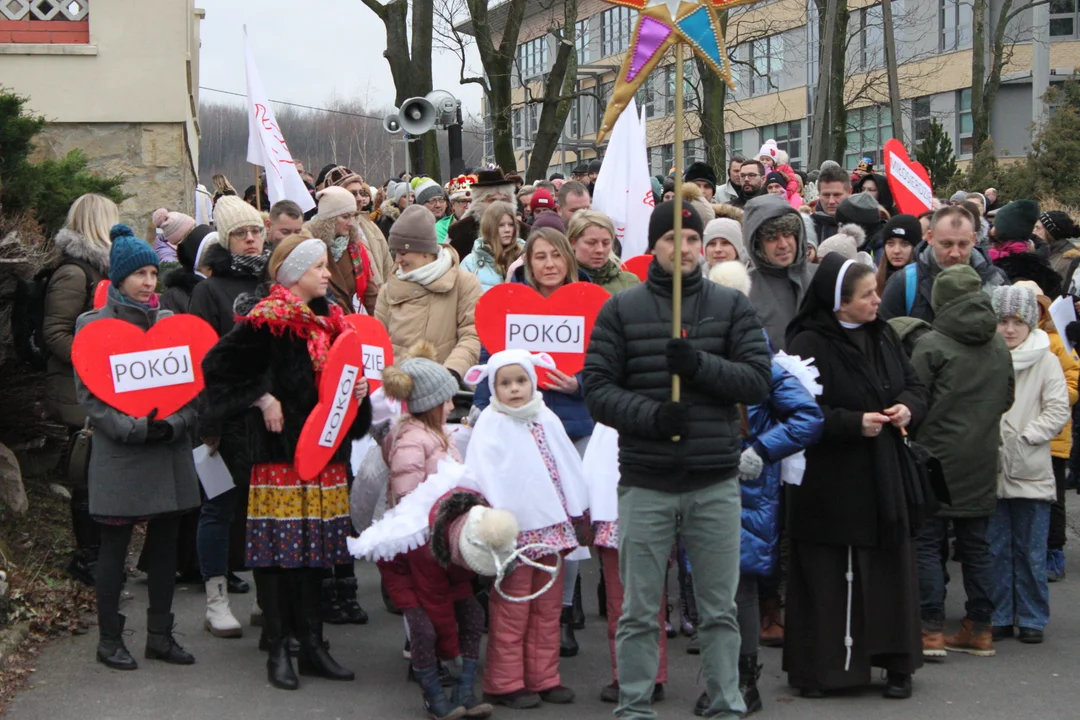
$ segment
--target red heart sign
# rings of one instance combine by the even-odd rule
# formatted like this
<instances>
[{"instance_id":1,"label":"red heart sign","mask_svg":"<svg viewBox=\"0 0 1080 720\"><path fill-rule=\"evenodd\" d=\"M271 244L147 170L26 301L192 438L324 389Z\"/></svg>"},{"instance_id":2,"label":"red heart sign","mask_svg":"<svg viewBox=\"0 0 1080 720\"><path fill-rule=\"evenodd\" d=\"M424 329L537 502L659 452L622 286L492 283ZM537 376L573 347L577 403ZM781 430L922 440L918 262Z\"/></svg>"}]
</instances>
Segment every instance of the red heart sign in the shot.
<instances>
[{"instance_id":1,"label":"red heart sign","mask_svg":"<svg viewBox=\"0 0 1080 720\"><path fill-rule=\"evenodd\" d=\"M634 274L643 282L647 280L648 274L648 268L653 259L654 255L639 255L628 259L621 264L621 269Z\"/></svg>"},{"instance_id":2,"label":"red heart sign","mask_svg":"<svg viewBox=\"0 0 1080 720\"><path fill-rule=\"evenodd\" d=\"M492 354L510 348L550 353L560 371L571 375L580 372L584 366L586 350L597 314L610 295L597 285L585 282L575 282L560 288L546 299L530 287L519 283L506 283L495 286L482 295L475 309L476 328L482 344ZM547 370L538 367L539 380L547 377Z\"/></svg>"},{"instance_id":3,"label":"red heart sign","mask_svg":"<svg viewBox=\"0 0 1080 720\"><path fill-rule=\"evenodd\" d=\"M370 394L382 385L382 371L385 367L394 364L393 347L387 331L384 325L372 316L356 314L346 315L346 321L353 327L360 339L361 343L364 374L368 381Z\"/></svg>"},{"instance_id":4,"label":"red heart sign","mask_svg":"<svg viewBox=\"0 0 1080 720\"><path fill-rule=\"evenodd\" d=\"M119 319L107 318L91 322L76 334L72 347L72 362L79 377L93 395L115 409L133 417L144 417L156 408L158 419L165 418L183 407L197 396L204 386L201 360L219 339L212 327L202 319L192 315L172 315L159 321L148 331Z\"/></svg>"},{"instance_id":5,"label":"red heart sign","mask_svg":"<svg viewBox=\"0 0 1080 720\"><path fill-rule=\"evenodd\" d=\"M362 351L360 338L354 331L348 330L338 336L329 350L326 362L319 378L319 401L308 417L298 439L294 457L294 467L302 480L312 480L324 469L345 438L360 406L353 393L356 382L363 371L359 360Z\"/></svg>"},{"instance_id":6,"label":"red heart sign","mask_svg":"<svg viewBox=\"0 0 1080 720\"><path fill-rule=\"evenodd\" d=\"M99 281L95 289L93 300L93 309L99 309L106 304L108 296L108 289L111 283L108 279Z\"/></svg>"},{"instance_id":7,"label":"red heart sign","mask_svg":"<svg viewBox=\"0 0 1080 720\"><path fill-rule=\"evenodd\" d=\"M901 142L891 138L884 146L884 161L888 183L896 205L900 212L917 216L933 209L933 191L928 173L920 163L910 160L907 151Z\"/></svg>"}]
</instances>

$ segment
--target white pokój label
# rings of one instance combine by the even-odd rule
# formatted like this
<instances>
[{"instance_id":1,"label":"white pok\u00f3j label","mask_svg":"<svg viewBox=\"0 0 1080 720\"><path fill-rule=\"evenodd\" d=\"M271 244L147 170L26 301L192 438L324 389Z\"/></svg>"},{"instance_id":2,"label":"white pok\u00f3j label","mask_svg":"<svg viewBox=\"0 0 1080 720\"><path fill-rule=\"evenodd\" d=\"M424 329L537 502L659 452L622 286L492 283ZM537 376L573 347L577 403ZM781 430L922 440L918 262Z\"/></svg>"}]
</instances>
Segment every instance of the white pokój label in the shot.
<instances>
[{"instance_id":1,"label":"white pok\u00f3j label","mask_svg":"<svg viewBox=\"0 0 1080 720\"><path fill-rule=\"evenodd\" d=\"M382 377L382 372L385 367L385 352L383 347L363 344L362 347L362 353L364 369L364 376L368 379L381 381Z\"/></svg>"},{"instance_id":2,"label":"white pok\u00f3j label","mask_svg":"<svg viewBox=\"0 0 1080 720\"><path fill-rule=\"evenodd\" d=\"M120 393L159 388L195 382L189 345L113 355L109 357L110 365L115 392Z\"/></svg>"},{"instance_id":3,"label":"white pok\u00f3j label","mask_svg":"<svg viewBox=\"0 0 1080 720\"><path fill-rule=\"evenodd\" d=\"M508 314L506 322L506 349L521 349L533 352L568 353L583 353L585 349L585 318L581 316L530 315L520 314Z\"/></svg>"},{"instance_id":4,"label":"white pok\u00f3j label","mask_svg":"<svg viewBox=\"0 0 1080 720\"><path fill-rule=\"evenodd\" d=\"M322 447L334 448L342 428L352 395L356 380L359 374L359 367L346 364L343 368L337 384L332 406L319 438L318 445Z\"/></svg>"}]
</instances>

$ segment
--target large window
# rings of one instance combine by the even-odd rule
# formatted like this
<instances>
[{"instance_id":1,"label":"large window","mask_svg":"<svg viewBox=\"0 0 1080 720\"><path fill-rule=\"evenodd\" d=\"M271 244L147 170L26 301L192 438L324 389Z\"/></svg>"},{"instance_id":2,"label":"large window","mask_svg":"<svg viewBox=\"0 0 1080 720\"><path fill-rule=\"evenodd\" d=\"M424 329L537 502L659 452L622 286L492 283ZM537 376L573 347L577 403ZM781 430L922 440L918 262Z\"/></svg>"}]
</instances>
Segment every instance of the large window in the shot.
<instances>
[{"instance_id":1,"label":"large window","mask_svg":"<svg viewBox=\"0 0 1080 720\"><path fill-rule=\"evenodd\" d=\"M653 175L661 175L666 177L673 165L674 161L674 148L672 144L666 144L649 148L649 155L650 173Z\"/></svg>"},{"instance_id":2,"label":"large window","mask_svg":"<svg viewBox=\"0 0 1080 720\"><path fill-rule=\"evenodd\" d=\"M703 138L688 140L684 141L683 158L685 167L688 167L691 163L705 160L705 147Z\"/></svg>"},{"instance_id":3,"label":"large window","mask_svg":"<svg viewBox=\"0 0 1080 720\"><path fill-rule=\"evenodd\" d=\"M579 96L572 100L568 118L567 133L569 137L576 138L581 137L582 104L583 98Z\"/></svg>"},{"instance_id":4,"label":"large window","mask_svg":"<svg viewBox=\"0 0 1080 720\"><path fill-rule=\"evenodd\" d=\"M913 143L917 145L927 136L931 125L931 98L927 95L926 97L916 98L912 100Z\"/></svg>"},{"instance_id":5,"label":"large window","mask_svg":"<svg viewBox=\"0 0 1080 720\"><path fill-rule=\"evenodd\" d=\"M628 48L630 39L632 35L632 10L627 7L618 6L604 11L601 15L601 57L609 57L623 52Z\"/></svg>"},{"instance_id":6,"label":"large window","mask_svg":"<svg viewBox=\"0 0 1080 720\"><path fill-rule=\"evenodd\" d=\"M588 18L576 22L575 29L575 44L578 64L585 64L592 61L590 27Z\"/></svg>"},{"instance_id":7,"label":"large window","mask_svg":"<svg viewBox=\"0 0 1080 720\"><path fill-rule=\"evenodd\" d=\"M759 128L759 147L765 143L770 138L776 140L778 148L789 154L791 167L800 167L802 158L801 154L802 144L802 120L797 120Z\"/></svg>"},{"instance_id":8,"label":"large window","mask_svg":"<svg viewBox=\"0 0 1080 720\"><path fill-rule=\"evenodd\" d=\"M777 91L780 87L780 75L783 64L783 36L775 35L753 41L750 46L751 84L750 95L759 95Z\"/></svg>"},{"instance_id":9,"label":"large window","mask_svg":"<svg viewBox=\"0 0 1080 720\"><path fill-rule=\"evenodd\" d=\"M524 108L520 108L512 110L513 144L516 149L523 147L525 143L525 133L523 121L524 112Z\"/></svg>"},{"instance_id":10,"label":"large window","mask_svg":"<svg viewBox=\"0 0 1080 720\"><path fill-rule=\"evenodd\" d=\"M847 121L847 150L845 156L845 167L851 168L856 167L862 157L871 157L876 165L882 163L882 149L885 142L892 138L892 121L890 108L886 106L871 106L849 111Z\"/></svg>"},{"instance_id":11,"label":"large window","mask_svg":"<svg viewBox=\"0 0 1080 720\"><path fill-rule=\"evenodd\" d=\"M1077 10L1077 0L1050 0L1049 5L1050 18L1049 31L1050 37L1062 37L1067 38L1076 37L1078 25Z\"/></svg>"},{"instance_id":12,"label":"large window","mask_svg":"<svg viewBox=\"0 0 1080 720\"><path fill-rule=\"evenodd\" d=\"M939 49L942 53L970 47L972 40L972 0L939 0L939 20L940 24Z\"/></svg>"},{"instance_id":13,"label":"large window","mask_svg":"<svg viewBox=\"0 0 1080 720\"><path fill-rule=\"evenodd\" d=\"M522 44L518 49L518 65L521 78L528 79L542 74L547 70L548 56L548 44L547 37L543 36Z\"/></svg>"},{"instance_id":14,"label":"large window","mask_svg":"<svg viewBox=\"0 0 1080 720\"><path fill-rule=\"evenodd\" d=\"M971 88L958 91L957 97L957 110L959 147L958 148L958 155L971 155L974 151L972 133L973 135L973 121L971 103L972 103Z\"/></svg>"},{"instance_id":15,"label":"large window","mask_svg":"<svg viewBox=\"0 0 1080 720\"><path fill-rule=\"evenodd\" d=\"M743 147L743 131L738 131L727 133L727 143L728 158L738 155L740 156L744 156Z\"/></svg>"},{"instance_id":16,"label":"large window","mask_svg":"<svg viewBox=\"0 0 1080 720\"><path fill-rule=\"evenodd\" d=\"M875 5L857 11L857 16L853 19L856 24L855 30L859 38L859 66L861 70L867 71L879 68L884 65L884 36L883 32L884 24L881 5Z\"/></svg>"}]
</instances>

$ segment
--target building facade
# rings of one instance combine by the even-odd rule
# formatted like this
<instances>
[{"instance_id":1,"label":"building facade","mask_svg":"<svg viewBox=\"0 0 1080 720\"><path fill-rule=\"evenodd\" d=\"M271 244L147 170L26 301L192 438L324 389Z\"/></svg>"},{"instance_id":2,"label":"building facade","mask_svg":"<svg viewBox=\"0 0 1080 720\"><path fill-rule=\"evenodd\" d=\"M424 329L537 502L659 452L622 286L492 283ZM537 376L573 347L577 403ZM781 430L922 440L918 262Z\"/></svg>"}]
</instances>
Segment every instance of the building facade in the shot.
<instances>
[{"instance_id":1,"label":"building facade","mask_svg":"<svg viewBox=\"0 0 1080 720\"><path fill-rule=\"evenodd\" d=\"M768 0L730 9L726 38L736 89L728 93L725 112L726 152L751 156L771 137L789 154L795 167L804 167L808 161L814 98L818 75L818 18L816 0ZM922 140L934 117L949 131L960 164L971 159L972 6L969 0L892 0L903 114L904 141L910 148ZM596 130L637 19L636 11L599 0L580 0L576 32L578 95L548 172L567 172L576 164L604 154L594 143ZM884 27L880 0L849 0L849 26L846 41L846 165L853 168L864 155L881 162L883 144L893 136L884 63ZM1011 40L1003 80L991 114L991 135L1000 158L1018 157L1026 154L1032 137L1033 10L1025 10L1010 22L1005 36ZM563 15L560 3L531 3L521 31L514 88L514 138L519 170L527 166L540 108L526 103L529 96L539 96L540 82L555 58L555 39L550 30ZM636 97L646 121L650 170L665 175L674 165L674 67L671 62L656 69ZM1049 63L1050 83L1070 77L1080 62L1080 0L1054 0L1049 7ZM696 64L688 60L686 95L689 112L684 152L687 164L705 155L692 108L698 93ZM997 18L1002 0L990 0L989 17Z\"/></svg>"},{"instance_id":2,"label":"building facade","mask_svg":"<svg viewBox=\"0 0 1080 720\"><path fill-rule=\"evenodd\" d=\"M121 205L121 217L135 228L145 227L152 210L162 206L192 214L199 148L198 100L200 27L203 11L193 6L193 0L10 0L0 3L0 76L5 87L29 98L27 109L48 119L48 126L38 137L34 160L60 157L77 148L89 156L91 169L102 174L124 174L123 192L132 196Z\"/></svg>"}]
</instances>

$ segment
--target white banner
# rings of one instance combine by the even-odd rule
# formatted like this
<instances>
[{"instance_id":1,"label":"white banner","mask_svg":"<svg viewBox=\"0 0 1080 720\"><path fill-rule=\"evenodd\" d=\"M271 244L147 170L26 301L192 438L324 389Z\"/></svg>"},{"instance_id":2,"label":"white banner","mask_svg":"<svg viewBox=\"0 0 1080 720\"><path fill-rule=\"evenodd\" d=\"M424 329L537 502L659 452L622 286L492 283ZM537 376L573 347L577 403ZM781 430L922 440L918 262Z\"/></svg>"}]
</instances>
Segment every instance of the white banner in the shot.
<instances>
[{"instance_id":1,"label":"white banner","mask_svg":"<svg viewBox=\"0 0 1080 720\"><path fill-rule=\"evenodd\" d=\"M109 357L115 392L119 393L166 387L195 382L189 345L166 348L113 355Z\"/></svg>"},{"instance_id":2,"label":"white banner","mask_svg":"<svg viewBox=\"0 0 1080 720\"><path fill-rule=\"evenodd\" d=\"M343 368L337 384L332 407L323 427L318 444L323 447L331 448L335 447L346 414L352 397L355 383L360 371L359 367L346 364Z\"/></svg>"},{"instance_id":3,"label":"white banner","mask_svg":"<svg viewBox=\"0 0 1080 720\"><path fill-rule=\"evenodd\" d=\"M608 215L615 225L617 239L621 242L623 260L646 253L649 220L655 204L650 178L644 129L639 119L635 100L631 98L629 105L620 115L612 131L601 169L596 181L592 201L592 208Z\"/></svg>"},{"instance_id":4,"label":"white banner","mask_svg":"<svg viewBox=\"0 0 1080 720\"><path fill-rule=\"evenodd\" d=\"M245 26L244 31L244 44L248 100L249 132L247 159L249 163L262 166L265 170L268 197L272 204L284 199L293 200L305 212L315 207L315 203L299 175L290 151L279 128L265 92L256 66Z\"/></svg>"}]
</instances>

